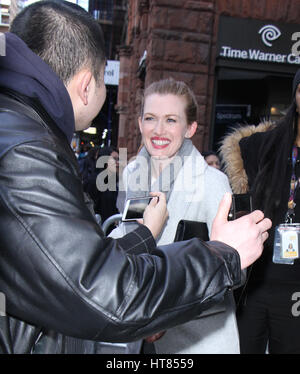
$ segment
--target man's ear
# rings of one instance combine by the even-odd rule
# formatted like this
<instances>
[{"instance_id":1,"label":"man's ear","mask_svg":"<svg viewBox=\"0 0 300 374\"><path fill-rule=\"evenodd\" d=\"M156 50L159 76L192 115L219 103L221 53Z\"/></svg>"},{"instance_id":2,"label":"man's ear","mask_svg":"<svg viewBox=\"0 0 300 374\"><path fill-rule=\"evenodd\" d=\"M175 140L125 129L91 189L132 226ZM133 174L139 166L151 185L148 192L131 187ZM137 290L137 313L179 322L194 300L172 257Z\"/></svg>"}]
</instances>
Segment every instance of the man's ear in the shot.
<instances>
[{"instance_id":1,"label":"man's ear","mask_svg":"<svg viewBox=\"0 0 300 374\"><path fill-rule=\"evenodd\" d=\"M191 138L195 133L197 129L197 125L198 126L196 121L195 120L192 124L188 125L188 128L185 135L185 138Z\"/></svg>"},{"instance_id":2,"label":"man's ear","mask_svg":"<svg viewBox=\"0 0 300 374\"><path fill-rule=\"evenodd\" d=\"M76 88L77 94L80 98L85 106L88 104L89 96L89 92L91 81L93 76L91 72L88 70L81 70L83 71L79 72L76 78L77 82L76 83Z\"/></svg>"}]
</instances>

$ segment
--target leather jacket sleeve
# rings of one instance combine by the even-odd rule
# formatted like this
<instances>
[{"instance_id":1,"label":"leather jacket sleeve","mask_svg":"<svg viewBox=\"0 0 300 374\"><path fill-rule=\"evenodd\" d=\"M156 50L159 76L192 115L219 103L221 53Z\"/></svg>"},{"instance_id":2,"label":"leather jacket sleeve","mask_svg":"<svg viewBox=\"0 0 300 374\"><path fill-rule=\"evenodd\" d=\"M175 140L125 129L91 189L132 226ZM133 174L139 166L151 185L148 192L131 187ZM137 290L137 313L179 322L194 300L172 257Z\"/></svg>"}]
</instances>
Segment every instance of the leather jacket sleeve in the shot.
<instances>
[{"instance_id":1,"label":"leather jacket sleeve","mask_svg":"<svg viewBox=\"0 0 300 374\"><path fill-rule=\"evenodd\" d=\"M118 342L135 340L192 319L216 302L220 301L227 290L240 282L240 265L238 252L219 242L203 242L197 239L156 248L147 235L147 228L142 228L135 234L151 241L142 252L126 251L126 245L134 247L134 238L119 240L104 237L89 209L85 206L80 177L74 172L74 161L45 136L45 138L14 146L1 157L0 177L1 181L0 192L1 209L0 224L0 244L1 250L0 273L0 291L6 295L6 310L9 315L34 325L57 331L67 335L85 339Z\"/></svg>"}]
</instances>

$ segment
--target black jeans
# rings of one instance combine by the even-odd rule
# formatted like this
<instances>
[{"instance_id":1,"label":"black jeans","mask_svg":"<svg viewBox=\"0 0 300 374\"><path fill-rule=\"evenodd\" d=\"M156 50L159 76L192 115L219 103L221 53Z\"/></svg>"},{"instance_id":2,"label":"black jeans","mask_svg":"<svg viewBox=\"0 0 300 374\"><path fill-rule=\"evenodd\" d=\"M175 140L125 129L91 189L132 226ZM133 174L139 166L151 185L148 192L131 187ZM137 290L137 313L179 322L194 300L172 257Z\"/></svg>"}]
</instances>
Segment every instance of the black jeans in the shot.
<instances>
[{"instance_id":1,"label":"black jeans","mask_svg":"<svg viewBox=\"0 0 300 374\"><path fill-rule=\"evenodd\" d=\"M269 354L275 354L300 353L300 316L295 313L297 300L292 300L292 294L299 293L294 296L300 296L300 284L281 284L276 282L257 287L253 285L246 291L245 297L239 306L237 312L237 319L240 337L240 343L241 353L250 354L265 354L267 346ZM298 297L298 305L300 299ZM300 305L298 310L300 313Z\"/></svg>"}]
</instances>

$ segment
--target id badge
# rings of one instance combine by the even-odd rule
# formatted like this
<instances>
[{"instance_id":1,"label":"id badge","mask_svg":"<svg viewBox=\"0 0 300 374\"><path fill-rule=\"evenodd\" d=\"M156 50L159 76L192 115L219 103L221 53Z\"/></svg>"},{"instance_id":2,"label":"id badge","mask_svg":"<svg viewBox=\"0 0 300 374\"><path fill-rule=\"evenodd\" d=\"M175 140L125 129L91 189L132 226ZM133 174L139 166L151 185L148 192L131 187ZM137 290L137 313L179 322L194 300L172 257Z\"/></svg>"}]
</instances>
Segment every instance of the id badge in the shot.
<instances>
[{"instance_id":1,"label":"id badge","mask_svg":"<svg viewBox=\"0 0 300 374\"><path fill-rule=\"evenodd\" d=\"M299 258L300 227L299 223L292 223L288 224L281 224L275 228L275 234L273 250L273 263L289 264L293 265L295 259Z\"/></svg>"}]
</instances>

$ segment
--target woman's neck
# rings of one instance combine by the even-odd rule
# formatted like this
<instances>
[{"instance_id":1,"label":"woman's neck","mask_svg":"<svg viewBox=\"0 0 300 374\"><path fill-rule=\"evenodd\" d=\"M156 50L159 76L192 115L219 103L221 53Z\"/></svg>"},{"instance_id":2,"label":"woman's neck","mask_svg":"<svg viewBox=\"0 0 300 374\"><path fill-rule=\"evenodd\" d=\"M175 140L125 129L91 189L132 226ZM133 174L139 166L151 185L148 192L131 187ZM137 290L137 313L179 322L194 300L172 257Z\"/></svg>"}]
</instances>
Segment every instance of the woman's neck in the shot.
<instances>
[{"instance_id":1,"label":"woman's neck","mask_svg":"<svg viewBox=\"0 0 300 374\"><path fill-rule=\"evenodd\" d=\"M165 158L161 159L159 158L151 157L151 175L152 179L156 180L159 176L163 169L171 162L174 157L169 158Z\"/></svg>"}]
</instances>

